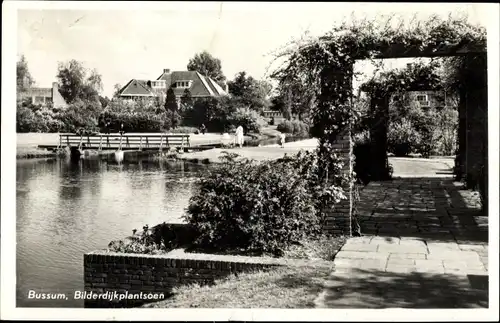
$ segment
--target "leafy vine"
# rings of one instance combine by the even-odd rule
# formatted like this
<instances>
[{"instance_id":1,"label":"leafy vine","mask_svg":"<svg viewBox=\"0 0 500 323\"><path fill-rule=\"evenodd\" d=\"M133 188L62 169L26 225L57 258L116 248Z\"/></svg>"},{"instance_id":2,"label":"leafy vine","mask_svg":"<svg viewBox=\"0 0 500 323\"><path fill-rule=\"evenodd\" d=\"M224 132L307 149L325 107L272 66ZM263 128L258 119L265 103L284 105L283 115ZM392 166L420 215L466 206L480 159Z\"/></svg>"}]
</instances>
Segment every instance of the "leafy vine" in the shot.
<instances>
[{"instance_id":1,"label":"leafy vine","mask_svg":"<svg viewBox=\"0 0 500 323\"><path fill-rule=\"evenodd\" d=\"M356 123L359 117L352 108L352 81L354 74L353 67L356 60L373 60L379 58L387 58L429 56L448 56L466 52L484 52L486 48L486 32L484 28L472 25L464 18L457 19L450 17L446 21L434 15L424 22L413 19L409 22L401 19L397 21L390 16L384 24L377 23L381 20L372 21L366 20L358 21L354 20L349 24L345 22L319 38L307 35L276 52L276 60L285 59L284 63L272 73L271 77L282 83L292 80L298 80L314 94L314 104L311 105L312 124L311 134L319 139L320 143L318 151L323 172L322 176L327 178L329 169L338 159L335 153L334 145L340 133ZM400 75L394 73L385 75L385 81L364 85L376 96L380 97L415 85L415 81L424 75L405 75L402 80Z\"/></svg>"}]
</instances>

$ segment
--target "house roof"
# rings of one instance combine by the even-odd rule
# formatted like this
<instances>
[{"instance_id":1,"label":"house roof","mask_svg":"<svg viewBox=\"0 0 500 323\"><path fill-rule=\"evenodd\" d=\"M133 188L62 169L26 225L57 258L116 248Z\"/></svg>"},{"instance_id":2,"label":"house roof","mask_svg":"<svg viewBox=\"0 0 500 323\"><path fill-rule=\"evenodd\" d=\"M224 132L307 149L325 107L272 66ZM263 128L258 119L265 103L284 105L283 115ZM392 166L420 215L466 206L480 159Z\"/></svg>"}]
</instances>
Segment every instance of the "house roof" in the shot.
<instances>
[{"instance_id":1,"label":"house roof","mask_svg":"<svg viewBox=\"0 0 500 323\"><path fill-rule=\"evenodd\" d=\"M198 72L194 71L175 71L168 73L163 73L155 80L162 80L166 81L167 87L173 86L178 81L192 81L192 85L189 89L193 97L202 97L227 95L227 93L214 81L211 78L204 76ZM154 96L156 91L148 85L149 81L145 80L139 80L133 79L120 90L121 96ZM180 88L172 87L176 96L181 96L184 94L185 88Z\"/></svg>"},{"instance_id":2,"label":"house roof","mask_svg":"<svg viewBox=\"0 0 500 323\"><path fill-rule=\"evenodd\" d=\"M154 96L154 95L150 87L148 87L147 82L148 81L142 80L133 79L127 83L122 89L120 92L121 97L122 96Z\"/></svg>"}]
</instances>

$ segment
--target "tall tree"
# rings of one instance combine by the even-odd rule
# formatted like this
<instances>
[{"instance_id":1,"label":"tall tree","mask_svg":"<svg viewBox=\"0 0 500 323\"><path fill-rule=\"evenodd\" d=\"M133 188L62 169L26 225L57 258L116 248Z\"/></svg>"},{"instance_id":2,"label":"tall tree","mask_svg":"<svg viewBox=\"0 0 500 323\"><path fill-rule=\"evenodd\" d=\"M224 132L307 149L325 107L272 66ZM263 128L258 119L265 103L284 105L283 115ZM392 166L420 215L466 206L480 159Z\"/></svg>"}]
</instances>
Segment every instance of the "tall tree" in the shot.
<instances>
[{"instance_id":1,"label":"tall tree","mask_svg":"<svg viewBox=\"0 0 500 323\"><path fill-rule=\"evenodd\" d=\"M115 84L114 87L113 98L117 98L119 96L120 92L120 91L122 88L121 84Z\"/></svg>"},{"instance_id":2,"label":"tall tree","mask_svg":"<svg viewBox=\"0 0 500 323\"><path fill-rule=\"evenodd\" d=\"M219 85L223 86L226 79L222 71L221 60L212 56L211 54L206 51L197 54L190 60L187 66L188 71L197 71L203 75L208 76L218 83Z\"/></svg>"},{"instance_id":3,"label":"tall tree","mask_svg":"<svg viewBox=\"0 0 500 323\"><path fill-rule=\"evenodd\" d=\"M183 109L188 109L193 107L194 105L194 103L192 95L190 90L189 89L185 89L182 97L181 98L181 103L183 107Z\"/></svg>"},{"instance_id":4,"label":"tall tree","mask_svg":"<svg viewBox=\"0 0 500 323\"><path fill-rule=\"evenodd\" d=\"M68 103L72 103L78 100L99 102L99 93L102 89L102 79L100 74L95 69L89 72L83 65L82 63L75 60L71 60L64 63L59 63L57 77L59 81L59 89L61 94Z\"/></svg>"},{"instance_id":5,"label":"tall tree","mask_svg":"<svg viewBox=\"0 0 500 323\"><path fill-rule=\"evenodd\" d=\"M235 76L234 80L228 82L229 93L233 96L234 99L243 105L255 110L260 111L265 108L269 107L270 103L268 99L268 96L272 88L270 84L264 81L255 80L252 76L247 76L246 72L242 71Z\"/></svg>"},{"instance_id":6,"label":"tall tree","mask_svg":"<svg viewBox=\"0 0 500 323\"><path fill-rule=\"evenodd\" d=\"M106 96L107 97L99 96L99 98L102 108L106 108L111 100Z\"/></svg>"},{"instance_id":7,"label":"tall tree","mask_svg":"<svg viewBox=\"0 0 500 323\"><path fill-rule=\"evenodd\" d=\"M28 89L34 84L34 80L30 74L27 61L24 55L22 55L17 63L16 69L17 83L17 90L18 92L22 92Z\"/></svg>"},{"instance_id":8,"label":"tall tree","mask_svg":"<svg viewBox=\"0 0 500 323\"><path fill-rule=\"evenodd\" d=\"M165 103L165 108L168 118L169 116L171 127L175 129L179 123L180 119L180 116L178 110L178 105L177 98L176 98L174 90L170 87L167 91Z\"/></svg>"}]
</instances>

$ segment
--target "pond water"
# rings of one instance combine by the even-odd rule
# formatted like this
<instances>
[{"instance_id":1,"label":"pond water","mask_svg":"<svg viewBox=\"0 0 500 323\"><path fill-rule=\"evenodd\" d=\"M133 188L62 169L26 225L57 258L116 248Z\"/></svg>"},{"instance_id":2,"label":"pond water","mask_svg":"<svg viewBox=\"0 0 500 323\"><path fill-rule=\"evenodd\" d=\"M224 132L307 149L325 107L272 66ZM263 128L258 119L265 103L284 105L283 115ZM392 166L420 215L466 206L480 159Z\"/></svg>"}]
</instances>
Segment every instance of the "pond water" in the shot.
<instances>
[{"instance_id":1,"label":"pond water","mask_svg":"<svg viewBox=\"0 0 500 323\"><path fill-rule=\"evenodd\" d=\"M27 160L17 162L17 206L17 246L16 250L17 284L16 307L83 307L83 302L70 298L66 300L28 300L29 291L72 294L76 291L83 291L83 253L105 248L111 240L119 240L132 233L133 228L139 230L146 224L152 226L162 222L181 222L181 216L185 211L199 172L203 170L203 166L178 162L155 162L127 164L120 166L108 164L100 160L82 160L76 164L63 159Z\"/></svg>"},{"instance_id":2,"label":"pond water","mask_svg":"<svg viewBox=\"0 0 500 323\"><path fill-rule=\"evenodd\" d=\"M273 138L256 139L252 139L244 141L244 146L257 146L261 145L262 146L278 144L280 143L280 138L276 137L271 137ZM285 139L285 143L298 141L302 140L309 139L308 137L302 137L286 136Z\"/></svg>"}]
</instances>

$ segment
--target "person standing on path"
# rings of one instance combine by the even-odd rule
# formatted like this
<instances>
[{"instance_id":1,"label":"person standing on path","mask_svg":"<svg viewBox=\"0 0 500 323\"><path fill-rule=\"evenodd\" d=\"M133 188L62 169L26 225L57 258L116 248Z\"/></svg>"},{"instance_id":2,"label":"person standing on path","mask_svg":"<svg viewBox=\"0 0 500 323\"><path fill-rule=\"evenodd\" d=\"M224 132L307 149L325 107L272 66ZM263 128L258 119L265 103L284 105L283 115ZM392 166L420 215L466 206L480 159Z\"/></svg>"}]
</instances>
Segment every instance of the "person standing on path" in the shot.
<instances>
[{"instance_id":1,"label":"person standing on path","mask_svg":"<svg viewBox=\"0 0 500 323\"><path fill-rule=\"evenodd\" d=\"M237 146L238 144L240 148L242 148L244 141L244 131L242 126L240 124L236 130L236 136Z\"/></svg>"},{"instance_id":2,"label":"person standing on path","mask_svg":"<svg viewBox=\"0 0 500 323\"><path fill-rule=\"evenodd\" d=\"M285 141L286 135L283 133L281 133L280 136L280 142L281 148L284 148Z\"/></svg>"}]
</instances>

